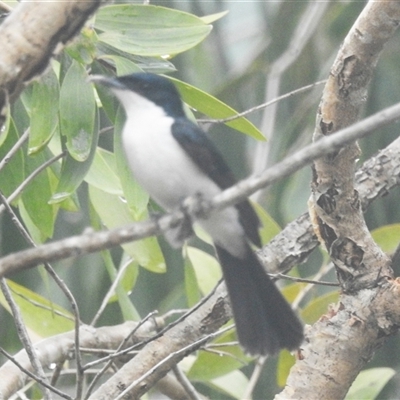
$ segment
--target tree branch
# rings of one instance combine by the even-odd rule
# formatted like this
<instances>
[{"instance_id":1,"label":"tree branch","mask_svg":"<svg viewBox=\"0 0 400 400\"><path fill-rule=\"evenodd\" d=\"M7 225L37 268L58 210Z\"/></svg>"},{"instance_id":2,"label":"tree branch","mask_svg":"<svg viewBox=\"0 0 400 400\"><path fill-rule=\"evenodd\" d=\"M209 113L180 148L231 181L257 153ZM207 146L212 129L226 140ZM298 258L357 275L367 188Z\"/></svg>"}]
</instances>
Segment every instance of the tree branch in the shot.
<instances>
[{"instance_id":1,"label":"tree branch","mask_svg":"<svg viewBox=\"0 0 400 400\"><path fill-rule=\"evenodd\" d=\"M2 54L0 62L0 110L2 110L7 100L7 92L10 99L15 99L23 88L25 83L44 71L54 53L60 50L62 46L77 34L90 15L102 4L102 0L72 0L63 2L53 1L34 0L27 2L21 2L0 26L0 35L2 39Z\"/></svg>"},{"instance_id":2,"label":"tree branch","mask_svg":"<svg viewBox=\"0 0 400 400\"><path fill-rule=\"evenodd\" d=\"M191 206L193 210L192 215L193 219L204 216L212 208L220 209L236 203L247 197L259 189L278 181L303 167L322 155L331 153L357 138L363 137L373 132L378 128L393 122L400 117L400 103L399 103L336 133L309 145L268 169L258 176L253 176L224 191L209 203L205 209L198 203ZM108 231L90 232L16 253L0 259L0 278L16 271L29 268L44 262L48 262L98 251L131 241L138 240L153 235L157 235L182 222L184 218L183 212L178 211L165 215L155 221L149 221L141 222Z\"/></svg>"},{"instance_id":3,"label":"tree branch","mask_svg":"<svg viewBox=\"0 0 400 400\"><path fill-rule=\"evenodd\" d=\"M354 141L340 150L320 158L314 162L310 215L317 235L327 248L337 271L339 280L344 290L337 305L306 331L306 339L301 349L301 356L292 369L285 390L275 398L280 399L316 398L323 399L340 399L344 397L353 381L377 348L382 345L387 336L397 331L400 319L400 281L392 279L391 261L374 242L364 220L359 194L354 187L355 162L361 152ZM400 23L400 3L389 1L378 2L370 1L354 24L336 58L323 94L318 112L314 139L319 141L352 124L358 119L367 94L368 85L385 43L392 37Z\"/></svg>"}]
</instances>

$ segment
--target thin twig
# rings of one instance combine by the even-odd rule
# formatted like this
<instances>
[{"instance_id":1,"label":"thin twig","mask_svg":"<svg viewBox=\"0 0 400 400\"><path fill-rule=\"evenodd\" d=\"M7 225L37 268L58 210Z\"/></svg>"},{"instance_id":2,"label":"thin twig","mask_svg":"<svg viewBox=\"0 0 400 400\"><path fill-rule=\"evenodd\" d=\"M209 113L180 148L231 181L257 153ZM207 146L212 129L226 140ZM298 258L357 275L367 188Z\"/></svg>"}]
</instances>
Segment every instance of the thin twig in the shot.
<instances>
[{"instance_id":1,"label":"thin twig","mask_svg":"<svg viewBox=\"0 0 400 400\"><path fill-rule=\"evenodd\" d=\"M1 9L7 12L12 12L13 10L13 8L3 1L0 1L0 9Z\"/></svg>"},{"instance_id":2,"label":"thin twig","mask_svg":"<svg viewBox=\"0 0 400 400\"><path fill-rule=\"evenodd\" d=\"M227 189L210 201L209 209L221 209L234 204L248 197L253 193L286 177L320 157L334 152L346 145L356 140L378 131L378 129L395 121L400 117L400 102L337 132L308 145L266 170L262 174L250 177ZM176 211L164 215L156 221L149 221L137 222L128 226L113 229L108 231L92 232L67 238L60 241L42 245L36 249L30 249L6 256L0 259L0 277L19 270L31 267L43 262L53 261L109 248L124 243L162 233L183 220L183 212ZM200 214L204 215L204 209ZM196 219L195 213L192 219Z\"/></svg>"},{"instance_id":3,"label":"thin twig","mask_svg":"<svg viewBox=\"0 0 400 400\"><path fill-rule=\"evenodd\" d=\"M252 398L252 394L259 379L260 378L263 367L267 359L267 357L259 357L255 365L255 367L252 374L248 384L242 398L245 399L250 399Z\"/></svg>"},{"instance_id":4,"label":"thin twig","mask_svg":"<svg viewBox=\"0 0 400 400\"><path fill-rule=\"evenodd\" d=\"M104 297L102 303L99 308L91 322L90 325L93 326L96 324L102 313L108 304L109 300L114 294L116 288L122 278L124 273L129 265L131 264L132 260L130 259L128 260L127 260L125 264L123 264L121 268L119 268L117 275L114 280L108 291Z\"/></svg>"},{"instance_id":5,"label":"thin twig","mask_svg":"<svg viewBox=\"0 0 400 400\"><path fill-rule=\"evenodd\" d=\"M47 379L42 365L40 361L36 350L32 343L27 331L22 317L19 308L16 303L12 297L11 292L9 288L5 278L0 278L0 284L1 290L7 303L10 308L18 334L18 336L25 349L35 373L39 376L41 380L49 384ZM43 393L45 399L50 400L51 398L49 390L47 387L43 387ZM38 384L42 387L41 383Z\"/></svg>"},{"instance_id":6,"label":"thin twig","mask_svg":"<svg viewBox=\"0 0 400 400\"><path fill-rule=\"evenodd\" d=\"M83 387L83 373L81 365L82 365L79 342L79 336L80 318L78 306L71 292L65 283L58 276L50 264L46 262L44 266L46 270L66 296L70 303L75 319L75 355L77 366L77 386L76 384L78 394L77 398L80 398L80 393ZM35 248L37 246L10 206L4 196L0 192L0 199L3 205L11 217L13 222L27 243Z\"/></svg>"},{"instance_id":7,"label":"thin twig","mask_svg":"<svg viewBox=\"0 0 400 400\"><path fill-rule=\"evenodd\" d=\"M145 379L157 371L157 369L167 363L172 359L184 353L186 353L198 348L203 344L210 340L211 340L226 332L228 329L232 329L229 327L220 330L216 332L211 333L200 339L184 347L177 351L170 354L155 365L139 378L133 382L122 392L114 400L122 400L124 397L126 395Z\"/></svg>"},{"instance_id":8,"label":"thin twig","mask_svg":"<svg viewBox=\"0 0 400 400\"><path fill-rule=\"evenodd\" d=\"M18 140L5 156L0 162L0 172L10 160L17 152L23 145L25 142L29 137L30 129L29 131L29 127Z\"/></svg>"},{"instance_id":9,"label":"thin twig","mask_svg":"<svg viewBox=\"0 0 400 400\"><path fill-rule=\"evenodd\" d=\"M1 347L0 348L0 353L1 353L10 361L17 366L19 370L20 370L28 376L45 387L58 395L63 398L68 400L72 400L74 399L67 394L50 385L44 380L40 377L36 375L22 366L20 363L5 350Z\"/></svg>"},{"instance_id":10,"label":"thin twig","mask_svg":"<svg viewBox=\"0 0 400 400\"><path fill-rule=\"evenodd\" d=\"M215 347L220 347L224 346L228 347L239 346L239 342L237 341L235 342L224 343L222 344L216 343L212 343L208 344L204 347L203 351L210 353L215 354L221 357L223 356L232 358L234 360L238 362L244 366L248 364L242 359L234 354L227 351L223 351L212 348ZM232 325L232 330L234 327L234 325Z\"/></svg>"},{"instance_id":11,"label":"thin twig","mask_svg":"<svg viewBox=\"0 0 400 400\"><path fill-rule=\"evenodd\" d=\"M297 309L299 305L304 298L314 286L315 284L313 283L308 284L305 288L301 290L295 299L292 303L292 308ZM333 263L329 263L329 264L322 266L318 272L314 277L317 281L318 280L332 269L333 269Z\"/></svg>"},{"instance_id":12,"label":"thin twig","mask_svg":"<svg viewBox=\"0 0 400 400\"><path fill-rule=\"evenodd\" d=\"M32 172L14 191L7 199L7 201L9 204L18 197L33 179L48 167L55 162L66 155L68 153L65 151L48 160ZM5 209L4 205L0 205L0 215Z\"/></svg>"},{"instance_id":13,"label":"thin twig","mask_svg":"<svg viewBox=\"0 0 400 400\"><path fill-rule=\"evenodd\" d=\"M270 273L268 274L271 278L278 279L283 279L293 281L293 282L308 283L315 285L328 286L336 287L340 286L339 283L324 281L319 281L319 280L303 278L295 277L279 273L275 274Z\"/></svg>"},{"instance_id":14,"label":"thin twig","mask_svg":"<svg viewBox=\"0 0 400 400\"><path fill-rule=\"evenodd\" d=\"M131 348L122 350L129 340L145 322L154 317L159 311L153 311L140 321L130 333L120 344L114 354L108 356L100 360L97 360L94 362L86 364L84 368L85 370L94 366L102 362L106 361L106 363L100 371L96 375L93 379L88 388L85 396L85 400L89 398L92 391L94 387L97 382L104 374L111 365L114 359L118 357L123 354L125 354L131 351Z\"/></svg>"},{"instance_id":15,"label":"thin twig","mask_svg":"<svg viewBox=\"0 0 400 400\"><path fill-rule=\"evenodd\" d=\"M322 80L302 87L277 97L269 101L256 106L242 112L229 117L224 118L220 119L204 119L206 118L197 119L197 122L204 123L224 123L244 117L254 112L268 107L276 103L285 99L314 88L319 85L324 84L328 81L326 80Z\"/></svg>"},{"instance_id":16,"label":"thin twig","mask_svg":"<svg viewBox=\"0 0 400 400\"><path fill-rule=\"evenodd\" d=\"M186 376L181 370L178 365L174 365L172 369L173 372L178 381L182 386L187 394L188 394L188 398L192 400L202 400L202 398L189 380Z\"/></svg>"}]
</instances>

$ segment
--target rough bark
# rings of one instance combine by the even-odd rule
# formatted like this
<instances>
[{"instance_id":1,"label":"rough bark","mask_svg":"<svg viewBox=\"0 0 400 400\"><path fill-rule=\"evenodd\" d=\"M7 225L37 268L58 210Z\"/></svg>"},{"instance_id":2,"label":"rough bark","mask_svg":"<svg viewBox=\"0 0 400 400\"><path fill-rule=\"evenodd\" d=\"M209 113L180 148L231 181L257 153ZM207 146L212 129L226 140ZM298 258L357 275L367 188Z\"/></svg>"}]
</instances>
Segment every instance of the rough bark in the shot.
<instances>
[{"instance_id":1,"label":"rough bark","mask_svg":"<svg viewBox=\"0 0 400 400\"><path fill-rule=\"evenodd\" d=\"M310 213L315 232L328 251L335 266L343 292L337 306L333 308L315 324L307 329L305 342L301 349L300 358L292 369L284 391L275 398L279 399L343 399L352 382L374 353L389 335L397 331L400 319L399 281L392 278L391 260L373 241L363 217L360 196L354 185L355 163L361 153L356 142L314 162ZM369 82L385 44L393 36L400 21L400 3L391 1L375 2L370 1L358 18L345 40L334 63L324 91L318 112L314 140L330 134L357 121L366 98Z\"/></svg>"}]
</instances>

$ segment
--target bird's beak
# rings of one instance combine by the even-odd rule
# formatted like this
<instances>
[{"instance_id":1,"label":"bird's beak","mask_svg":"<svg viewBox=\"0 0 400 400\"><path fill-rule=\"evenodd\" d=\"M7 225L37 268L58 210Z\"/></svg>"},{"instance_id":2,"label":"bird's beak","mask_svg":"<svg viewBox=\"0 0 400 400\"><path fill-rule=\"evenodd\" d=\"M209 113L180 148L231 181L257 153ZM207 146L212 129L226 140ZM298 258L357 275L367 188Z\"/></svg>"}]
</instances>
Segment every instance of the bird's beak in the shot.
<instances>
[{"instance_id":1,"label":"bird's beak","mask_svg":"<svg viewBox=\"0 0 400 400\"><path fill-rule=\"evenodd\" d=\"M93 83L96 84L100 84L107 87L118 89L122 89L125 87L114 77L110 77L99 75L93 75L89 76L88 81Z\"/></svg>"}]
</instances>

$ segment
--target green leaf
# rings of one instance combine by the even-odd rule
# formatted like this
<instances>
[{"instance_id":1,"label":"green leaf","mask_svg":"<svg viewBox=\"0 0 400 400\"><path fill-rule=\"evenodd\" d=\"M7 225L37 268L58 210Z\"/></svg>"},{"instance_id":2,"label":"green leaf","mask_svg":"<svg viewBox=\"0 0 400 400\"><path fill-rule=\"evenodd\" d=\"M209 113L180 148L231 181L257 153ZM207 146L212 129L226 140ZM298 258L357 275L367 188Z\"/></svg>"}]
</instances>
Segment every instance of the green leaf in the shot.
<instances>
[{"instance_id":1,"label":"green leaf","mask_svg":"<svg viewBox=\"0 0 400 400\"><path fill-rule=\"evenodd\" d=\"M122 141L122 134L123 124L125 120L121 106L117 113L114 134L114 153L115 153L118 175L120 179L125 197L127 201L129 208L135 220L143 219L143 217L147 215L147 207L149 200L149 195L137 182L133 176L124 151Z\"/></svg>"},{"instance_id":2,"label":"green leaf","mask_svg":"<svg viewBox=\"0 0 400 400\"><path fill-rule=\"evenodd\" d=\"M120 196L112 195L90 185L89 190L90 198L93 206L102 221L109 229L126 225L131 222L135 222L132 217L127 206L126 202L122 200ZM154 236L142 240L122 245L123 249L137 262L143 267L154 272L161 273L165 272L166 268L165 262L157 240Z\"/></svg>"},{"instance_id":3,"label":"green leaf","mask_svg":"<svg viewBox=\"0 0 400 400\"><path fill-rule=\"evenodd\" d=\"M213 350L217 352L220 351L220 354L204 351L200 351L197 358L191 367L187 374L189 379L204 382L220 377L238 369L246 365L252 358L245 355L239 346L222 346L220 347L213 347ZM237 340L235 332L232 330L219 337L214 344L229 342Z\"/></svg>"},{"instance_id":4,"label":"green leaf","mask_svg":"<svg viewBox=\"0 0 400 400\"><path fill-rule=\"evenodd\" d=\"M68 55L83 65L87 65L91 64L96 57L96 52L97 36L94 30L89 26L84 26L81 30L80 34L75 37L73 41L71 41L65 49Z\"/></svg>"},{"instance_id":5,"label":"green leaf","mask_svg":"<svg viewBox=\"0 0 400 400\"><path fill-rule=\"evenodd\" d=\"M281 288L281 291L284 296L289 303L292 303L296 298L299 294L307 285L306 283L292 283Z\"/></svg>"},{"instance_id":6,"label":"green leaf","mask_svg":"<svg viewBox=\"0 0 400 400\"><path fill-rule=\"evenodd\" d=\"M60 203L73 194L83 181L87 174L91 166L96 153L98 138L99 128L98 126L99 118L96 118L96 124L92 127L93 131L91 133L92 138L90 143L91 145L90 152L84 161L80 161L72 157L69 152L62 162L61 174L59 182L56 190L49 202L51 204Z\"/></svg>"},{"instance_id":7,"label":"green leaf","mask_svg":"<svg viewBox=\"0 0 400 400\"><path fill-rule=\"evenodd\" d=\"M25 174L24 171L24 152L20 148L0 171L0 191L7 197L15 190L24 179ZM3 160L4 158L17 141L19 137L14 121L10 118L7 137L0 147L0 160Z\"/></svg>"},{"instance_id":8,"label":"green leaf","mask_svg":"<svg viewBox=\"0 0 400 400\"><path fill-rule=\"evenodd\" d=\"M118 108L121 107L119 103L111 92L111 91L106 88L102 85L96 85L96 92L101 103L103 109L109 120L114 124ZM102 75L108 75L109 71L101 64L99 62L95 61L92 66L92 73Z\"/></svg>"},{"instance_id":9,"label":"green leaf","mask_svg":"<svg viewBox=\"0 0 400 400\"><path fill-rule=\"evenodd\" d=\"M175 66L169 61L165 59L158 57L147 57L130 54L105 43L99 41L96 45L97 52L98 54L97 59L108 60L103 56L117 56L130 61L138 67L143 71L157 73L162 73L175 72L176 70ZM92 65L92 67L96 65L96 60ZM94 71L92 72L98 74L100 72ZM103 74L107 72L107 71L103 71ZM102 65L104 68L104 61ZM109 69L108 74L110 73Z\"/></svg>"},{"instance_id":10,"label":"green leaf","mask_svg":"<svg viewBox=\"0 0 400 400\"><path fill-rule=\"evenodd\" d=\"M6 103L4 112L5 114L5 119L4 123L0 128L0 149L6 140L8 136L9 129L12 118L11 117L10 106L9 102ZM2 159L1 157L0 160Z\"/></svg>"},{"instance_id":11,"label":"green leaf","mask_svg":"<svg viewBox=\"0 0 400 400\"><path fill-rule=\"evenodd\" d=\"M138 275L138 267L137 262L131 261L125 270L123 278L120 279L115 289L115 297L119 304L124 320L140 320L140 315L132 303L129 297L129 293L134 285ZM114 281L117 277L117 270L114 265L110 252L111 251L106 250L101 252L101 255L103 259L111 280ZM120 269L126 261L128 262L126 257L122 257ZM112 297L109 301L112 302L116 300Z\"/></svg>"},{"instance_id":12,"label":"green leaf","mask_svg":"<svg viewBox=\"0 0 400 400\"><path fill-rule=\"evenodd\" d=\"M39 151L48 143L55 131L58 121L59 95L59 84L58 79L53 69L49 68L46 73L41 79L32 83L32 89L30 103L30 130L28 154L33 154Z\"/></svg>"},{"instance_id":13,"label":"green leaf","mask_svg":"<svg viewBox=\"0 0 400 400\"><path fill-rule=\"evenodd\" d=\"M338 301L339 296L338 292L335 291L318 297L309 302L302 312L301 316L303 320L306 324L311 324L318 320L321 316L321 315L325 314L328 310L329 305Z\"/></svg>"},{"instance_id":14,"label":"green leaf","mask_svg":"<svg viewBox=\"0 0 400 400\"><path fill-rule=\"evenodd\" d=\"M18 209L21 217L24 223L24 225L28 231L32 239L35 243L42 243L47 239L46 235L43 235L36 225L34 223L31 218L22 201L18 201Z\"/></svg>"},{"instance_id":15,"label":"green leaf","mask_svg":"<svg viewBox=\"0 0 400 400\"><path fill-rule=\"evenodd\" d=\"M110 60L112 61L115 66L117 75L119 76L124 75L130 74L133 73L142 72L144 71L133 62L126 58L120 56L114 55L106 55L101 57L101 59Z\"/></svg>"},{"instance_id":16,"label":"green leaf","mask_svg":"<svg viewBox=\"0 0 400 400\"><path fill-rule=\"evenodd\" d=\"M85 177L86 182L108 193L121 196L123 193L117 170L115 155L112 153L99 147L97 147L93 161L88 172Z\"/></svg>"},{"instance_id":17,"label":"green leaf","mask_svg":"<svg viewBox=\"0 0 400 400\"><path fill-rule=\"evenodd\" d=\"M227 11L229 10L213 14L206 16L200 17L200 18L204 23L209 24L210 24L222 18L226 15L227 15L229 11Z\"/></svg>"},{"instance_id":18,"label":"green leaf","mask_svg":"<svg viewBox=\"0 0 400 400\"><path fill-rule=\"evenodd\" d=\"M187 255L194 269L197 279L198 284L200 289L203 294L208 294L215 286L222 277L221 269L218 262L216 258L203 251L193 247L187 245L186 252L187 250Z\"/></svg>"},{"instance_id":19,"label":"green leaf","mask_svg":"<svg viewBox=\"0 0 400 400\"><path fill-rule=\"evenodd\" d=\"M273 238L281 231L281 227L278 224L267 212L262 206L257 203L252 203L253 208L254 207L257 214L260 219L261 223L260 235L262 243L265 244L269 242Z\"/></svg>"},{"instance_id":20,"label":"green leaf","mask_svg":"<svg viewBox=\"0 0 400 400\"><path fill-rule=\"evenodd\" d=\"M187 306L190 307L194 306L201 298L201 294L196 275L194 268L186 254L184 258L184 271L185 279L184 277L185 285L185 290L186 296ZM182 250L186 253L186 247Z\"/></svg>"},{"instance_id":21,"label":"green leaf","mask_svg":"<svg viewBox=\"0 0 400 400\"><path fill-rule=\"evenodd\" d=\"M244 373L240 371L233 371L228 374L212 380L209 385L231 396L236 399L243 399L244 392L248 386L249 382L248 379Z\"/></svg>"},{"instance_id":22,"label":"green leaf","mask_svg":"<svg viewBox=\"0 0 400 400\"><path fill-rule=\"evenodd\" d=\"M237 113L234 109L207 93L193 86L178 80L174 78L168 77L177 87L184 101L198 111L212 118L219 119L225 118L237 115ZM250 121L243 117L242 117L226 123L226 125L250 136L258 140L265 140L263 135Z\"/></svg>"},{"instance_id":23,"label":"green leaf","mask_svg":"<svg viewBox=\"0 0 400 400\"><path fill-rule=\"evenodd\" d=\"M74 328L73 316L70 312L32 291L8 279L7 283L12 291L13 298L19 308L25 323L29 329L42 338L48 337L69 331ZM6 302L2 293L0 293L0 303L10 312L8 304Z\"/></svg>"},{"instance_id":24,"label":"green leaf","mask_svg":"<svg viewBox=\"0 0 400 400\"><path fill-rule=\"evenodd\" d=\"M92 86L87 82L88 76L84 67L74 60L73 60L65 76L61 87L60 98L60 123L62 135L66 137L66 145L71 157L79 161L85 161L89 156L91 152L93 139L93 133L95 122L96 103Z\"/></svg>"},{"instance_id":25,"label":"green leaf","mask_svg":"<svg viewBox=\"0 0 400 400\"><path fill-rule=\"evenodd\" d=\"M171 56L187 50L197 45L210 33L212 26L205 24L199 17L183 12L162 7L149 5L112 5L100 9L96 15L95 28L103 32L98 35L99 40L128 53L145 56Z\"/></svg>"},{"instance_id":26,"label":"green leaf","mask_svg":"<svg viewBox=\"0 0 400 400\"><path fill-rule=\"evenodd\" d=\"M395 375L396 371L391 368L374 368L362 371L357 377L350 388L344 400L373 400L378 399L378 395L385 386L390 379Z\"/></svg>"},{"instance_id":27,"label":"green leaf","mask_svg":"<svg viewBox=\"0 0 400 400\"><path fill-rule=\"evenodd\" d=\"M49 204L49 200L52 194L52 187L48 168L47 170L43 171L32 180L24 190L21 199L32 222L39 230L43 236L42 240L53 236L54 222L56 217L58 206ZM40 153L26 158L25 168L27 176L49 159L52 155L50 151L44 151Z\"/></svg>"},{"instance_id":28,"label":"green leaf","mask_svg":"<svg viewBox=\"0 0 400 400\"><path fill-rule=\"evenodd\" d=\"M376 229L371 232L372 236L375 241L381 248L384 252L389 253L394 252L397 247L400 240L400 224L391 224L380 227Z\"/></svg>"},{"instance_id":29,"label":"green leaf","mask_svg":"<svg viewBox=\"0 0 400 400\"><path fill-rule=\"evenodd\" d=\"M285 386L287 378L289 374L290 370L295 363L295 358L290 352L285 349L280 352L279 356L277 372L277 385L281 387Z\"/></svg>"}]
</instances>

